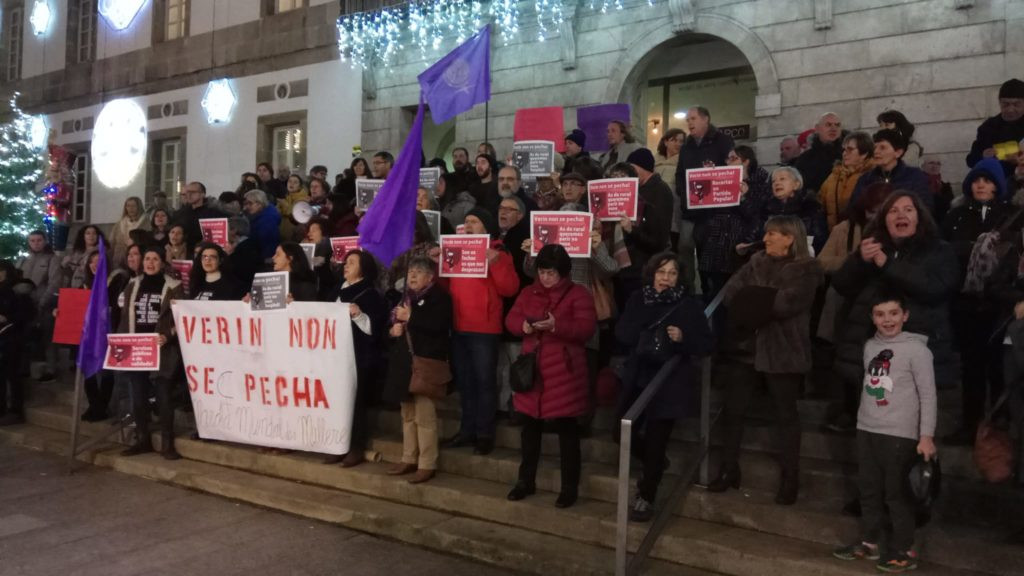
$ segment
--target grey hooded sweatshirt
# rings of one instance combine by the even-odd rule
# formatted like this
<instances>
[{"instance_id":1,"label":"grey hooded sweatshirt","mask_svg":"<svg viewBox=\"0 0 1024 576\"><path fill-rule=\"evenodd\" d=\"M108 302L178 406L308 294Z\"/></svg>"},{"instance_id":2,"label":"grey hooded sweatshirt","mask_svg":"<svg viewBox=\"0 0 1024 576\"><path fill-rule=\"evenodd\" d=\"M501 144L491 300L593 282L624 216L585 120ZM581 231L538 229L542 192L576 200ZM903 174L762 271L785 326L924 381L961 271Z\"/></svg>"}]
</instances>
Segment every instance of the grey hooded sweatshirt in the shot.
<instances>
[{"instance_id":1,"label":"grey hooded sweatshirt","mask_svg":"<svg viewBox=\"0 0 1024 576\"><path fill-rule=\"evenodd\" d=\"M902 332L888 339L877 334L867 341L864 348L864 360L865 372L857 428L868 432L910 439L918 439L922 436L934 436L937 417L937 400L934 374L933 357L927 346L927 337L918 333Z\"/></svg>"}]
</instances>

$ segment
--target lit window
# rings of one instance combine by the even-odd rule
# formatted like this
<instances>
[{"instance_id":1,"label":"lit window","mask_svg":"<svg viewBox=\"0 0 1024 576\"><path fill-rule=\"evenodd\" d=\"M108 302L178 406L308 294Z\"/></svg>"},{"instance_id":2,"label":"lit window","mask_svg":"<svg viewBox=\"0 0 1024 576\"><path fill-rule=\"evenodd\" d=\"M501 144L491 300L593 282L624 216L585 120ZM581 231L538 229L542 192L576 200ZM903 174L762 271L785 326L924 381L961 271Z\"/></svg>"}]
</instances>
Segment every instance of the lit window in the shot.
<instances>
[{"instance_id":1,"label":"lit window","mask_svg":"<svg viewBox=\"0 0 1024 576\"><path fill-rule=\"evenodd\" d=\"M160 141L159 148L159 189L164 192L170 197L177 199L182 182L181 168L182 142L178 139Z\"/></svg>"},{"instance_id":2,"label":"lit window","mask_svg":"<svg viewBox=\"0 0 1024 576\"><path fill-rule=\"evenodd\" d=\"M304 5L304 0L276 0L276 9L275 13L280 13L302 8Z\"/></svg>"},{"instance_id":3,"label":"lit window","mask_svg":"<svg viewBox=\"0 0 1024 576\"><path fill-rule=\"evenodd\" d=\"M277 126L272 129L273 154L273 163L276 168L287 168L292 172L305 173L305 161L306 151L304 130L298 125Z\"/></svg>"},{"instance_id":4,"label":"lit window","mask_svg":"<svg viewBox=\"0 0 1024 576\"><path fill-rule=\"evenodd\" d=\"M165 40L173 40L187 36L188 4L188 0L166 0L166 23Z\"/></svg>"}]
</instances>

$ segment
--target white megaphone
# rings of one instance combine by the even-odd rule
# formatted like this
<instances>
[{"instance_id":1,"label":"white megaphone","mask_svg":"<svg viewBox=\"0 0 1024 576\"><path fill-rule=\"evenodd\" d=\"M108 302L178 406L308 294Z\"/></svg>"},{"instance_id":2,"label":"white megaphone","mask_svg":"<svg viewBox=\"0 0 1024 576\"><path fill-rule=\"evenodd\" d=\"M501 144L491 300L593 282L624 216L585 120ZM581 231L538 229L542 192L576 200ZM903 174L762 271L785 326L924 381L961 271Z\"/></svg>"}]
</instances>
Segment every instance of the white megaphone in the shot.
<instances>
[{"instance_id":1,"label":"white megaphone","mask_svg":"<svg viewBox=\"0 0 1024 576\"><path fill-rule=\"evenodd\" d=\"M299 201L293 206L292 213L292 218L297 222L302 224L308 223L311 219L319 214L321 210L321 206L314 206L304 201Z\"/></svg>"}]
</instances>

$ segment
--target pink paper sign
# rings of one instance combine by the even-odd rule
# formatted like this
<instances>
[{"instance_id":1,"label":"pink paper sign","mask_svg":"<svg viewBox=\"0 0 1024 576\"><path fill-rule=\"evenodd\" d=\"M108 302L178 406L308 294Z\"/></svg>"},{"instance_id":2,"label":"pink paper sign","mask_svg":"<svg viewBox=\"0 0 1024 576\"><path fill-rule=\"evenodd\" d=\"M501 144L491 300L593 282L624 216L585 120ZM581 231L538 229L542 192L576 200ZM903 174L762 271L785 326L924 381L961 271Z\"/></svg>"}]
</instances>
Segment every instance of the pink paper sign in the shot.
<instances>
[{"instance_id":1,"label":"pink paper sign","mask_svg":"<svg viewBox=\"0 0 1024 576\"><path fill-rule=\"evenodd\" d=\"M212 218L210 219L199 219L199 225L202 232L203 241L207 242L211 242L225 248L228 246L228 220L225 218Z\"/></svg>"},{"instance_id":2,"label":"pink paper sign","mask_svg":"<svg viewBox=\"0 0 1024 576\"><path fill-rule=\"evenodd\" d=\"M688 209L698 209L736 206L740 204L741 198L742 166L728 166L693 169L686 170L686 197Z\"/></svg>"},{"instance_id":3,"label":"pink paper sign","mask_svg":"<svg viewBox=\"0 0 1024 576\"><path fill-rule=\"evenodd\" d=\"M442 235L440 241L440 273L441 277L458 278L487 278L488 268L487 252L490 246L491 239L489 235L455 234L457 235Z\"/></svg>"},{"instance_id":4,"label":"pink paper sign","mask_svg":"<svg viewBox=\"0 0 1024 576\"><path fill-rule=\"evenodd\" d=\"M331 237L330 240L333 260L338 263L343 262L348 253L359 249L359 236L347 236L345 237Z\"/></svg>"},{"instance_id":5,"label":"pink paper sign","mask_svg":"<svg viewBox=\"0 0 1024 576\"><path fill-rule=\"evenodd\" d=\"M564 247L571 257L589 257L591 253L591 241L590 234L593 222L593 215L585 212L559 211L535 211L530 213L531 223L531 255L536 256L540 249L549 244L558 244Z\"/></svg>"},{"instance_id":6,"label":"pink paper sign","mask_svg":"<svg viewBox=\"0 0 1024 576\"><path fill-rule=\"evenodd\" d=\"M107 352L103 368L111 370L130 371L154 371L159 369L160 365L159 342L159 334L109 334Z\"/></svg>"},{"instance_id":7,"label":"pink paper sign","mask_svg":"<svg viewBox=\"0 0 1024 576\"><path fill-rule=\"evenodd\" d=\"M618 221L624 216L636 221L638 206L638 178L615 178L610 179L593 180L588 182L588 201L590 210L600 221Z\"/></svg>"}]
</instances>

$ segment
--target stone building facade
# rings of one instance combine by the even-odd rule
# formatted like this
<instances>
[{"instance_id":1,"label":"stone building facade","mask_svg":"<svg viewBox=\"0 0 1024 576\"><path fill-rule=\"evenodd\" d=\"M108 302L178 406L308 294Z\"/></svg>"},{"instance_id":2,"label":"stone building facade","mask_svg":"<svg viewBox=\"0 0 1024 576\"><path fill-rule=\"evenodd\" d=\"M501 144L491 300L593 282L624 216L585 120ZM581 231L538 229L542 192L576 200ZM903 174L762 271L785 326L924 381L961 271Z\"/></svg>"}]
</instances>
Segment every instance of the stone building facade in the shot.
<instances>
[{"instance_id":1,"label":"stone building facade","mask_svg":"<svg viewBox=\"0 0 1024 576\"><path fill-rule=\"evenodd\" d=\"M526 107L563 106L566 130L574 126L577 107L616 101L632 104L634 130L653 140L655 130L678 124L678 108L700 104L710 107L715 123L741 127L740 138L752 140L765 163L776 160L779 140L810 127L824 111L838 112L846 128L874 129L878 112L900 109L918 126L917 141L943 160L945 176L954 182L967 171L963 161L980 120L997 112L997 87L1009 77L1024 77L1024 0L621 0L622 9L599 10L590 0L561 0L566 22L545 32L545 42L538 41L532 2L520 2L520 33L505 45L496 38L492 54L492 98L487 109L480 105L447 126L428 129L427 155L447 155L455 145L473 145L488 137L503 155L510 151L515 110ZM307 130L305 164L326 164L333 174L348 165L355 145L365 152L400 149L418 99L416 77L436 56L407 49L393 61L361 72L338 60L335 21L356 3L325 0L146 0L130 28L119 33L93 14L94 52L82 56L81 38L88 38L90 0L47 0L55 15L47 35L34 36L29 19L34 0L2 0L7 88L20 90L25 109L46 115L60 142L84 153L91 138L90 123L104 102L116 97L134 97L148 109L151 145L178 138L186 141L178 180L203 180L215 191L234 188L239 174L273 152L269 128L297 123ZM165 185L151 174L162 160L150 157L144 174L124 189L106 190L93 179L86 212L93 221L113 221L125 196L149 193ZM232 77L240 105L227 125L207 125L200 105L208 80ZM168 10L179 2L187 11L182 29L168 32ZM11 15L22 24L20 45L13 44ZM363 0L358 7L380 6L380 0Z\"/></svg>"}]
</instances>

